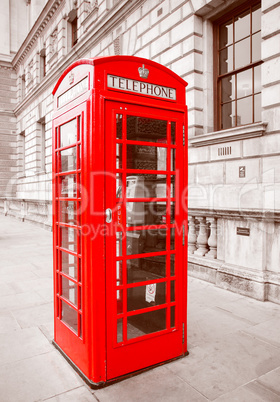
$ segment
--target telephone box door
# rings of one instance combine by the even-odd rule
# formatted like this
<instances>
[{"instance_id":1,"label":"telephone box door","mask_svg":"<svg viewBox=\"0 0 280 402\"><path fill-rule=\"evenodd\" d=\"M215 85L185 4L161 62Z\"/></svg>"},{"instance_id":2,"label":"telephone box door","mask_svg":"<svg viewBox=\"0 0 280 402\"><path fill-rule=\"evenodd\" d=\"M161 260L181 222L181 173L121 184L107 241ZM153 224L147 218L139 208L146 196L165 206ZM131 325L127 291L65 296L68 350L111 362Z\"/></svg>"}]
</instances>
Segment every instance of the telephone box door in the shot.
<instances>
[{"instance_id":1,"label":"telephone box door","mask_svg":"<svg viewBox=\"0 0 280 402\"><path fill-rule=\"evenodd\" d=\"M106 196L106 276L107 330L107 380L180 356L184 353L184 326L186 320L183 301L183 260L183 232L184 214L182 202L184 198L184 154L183 137L184 113L111 101L105 101L105 126Z\"/></svg>"}]
</instances>

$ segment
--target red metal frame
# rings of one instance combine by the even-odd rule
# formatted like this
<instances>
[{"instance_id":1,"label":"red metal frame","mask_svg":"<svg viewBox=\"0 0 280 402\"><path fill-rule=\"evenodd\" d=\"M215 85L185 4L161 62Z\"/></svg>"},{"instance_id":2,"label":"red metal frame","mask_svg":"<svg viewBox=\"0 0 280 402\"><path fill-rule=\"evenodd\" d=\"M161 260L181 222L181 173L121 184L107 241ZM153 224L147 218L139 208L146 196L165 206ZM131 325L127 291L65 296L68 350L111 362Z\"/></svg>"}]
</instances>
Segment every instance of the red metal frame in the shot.
<instances>
[{"instance_id":1,"label":"red metal frame","mask_svg":"<svg viewBox=\"0 0 280 402\"><path fill-rule=\"evenodd\" d=\"M132 372L183 355L187 352L186 333L187 264L186 233L187 213L186 209L187 167L187 147L183 145L183 127L187 127L187 116L185 102L185 82L170 70L149 60L127 56L115 56L103 58L80 60L68 67L59 79L54 91L53 150L53 203L55 343L93 387ZM116 233L121 227L125 233L153 230L166 230L166 250L126 255L126 236L124 236L122 257L116 257ZM167 142L153 142L126 139L126 117L131 115L167 121ZM131 176L139 173L149 175L161 175L166 177L167 189L165 196L144 198L140 197L126 198L126 175ZM127 156L126 145L166 149L166 166L164 170L138 169L128 169L126 165ZM126 267L129 260L166 256L166 276L130 283L126 283ZM166 211L160 223L155 225L139 224L126 227L126 202L151 203L166 203ZM108 74L144 83L176 89L176 101L108 87L107 78ZM126 322L141 314L165 310L167 314L164 329L132 339L127 339ZM165 289L165 301L155 305L128 311L126 294L146 288L148 284ZM61 127L75 118L77 122L77 138L74 144L61 145L58 140ZM68 177L69 184L76 175L76 194L63 194L62 179ZM76 147L76 167L68 166L62 160L66 154L75 155L73 147ZM116 115L123 115L122 138L116 138ZM116 144L122 147L123 166L116 168ZM116 174L122 178L122 199L116 198ZM117 341L117 318L123 322L122 342ZM149 78L139 78L138 68L144 65L149 69ZM76 205L76 216L72 212L71 220L65 221L66 205L70 208ZM105 208L113 209L113 219L111 223L105 223ZM62 266L62 258L65 254L72 261L67 272ZM176 143L171 143L171 122L176 123ZM171 275L170 268L171 255L176 255L175 275ZM122 278L116 278L116 262L122 262ZM171 170L171 150L176 152L176 170ZM171 229L176 233L175 248L170 249ZM75 331L69 324L69 311L71 317L77 317ZM175 177L175 194L170 195L171 177ZM175 203L175 222L171 223L171 203ZM76 232L77 240L74 248L70 230ZM171 301L171 281L175 288L175 299ZM171 327L171 309L176 311L174 323ZM76 272L72 260L81 262L76 267ZM75 157L66 160L71 164ZM67 239L68 250L64 249ZM61 232L69 232L67 237ZM63 302L63 317L61 308Z\"/></svg>"}]
</instances>

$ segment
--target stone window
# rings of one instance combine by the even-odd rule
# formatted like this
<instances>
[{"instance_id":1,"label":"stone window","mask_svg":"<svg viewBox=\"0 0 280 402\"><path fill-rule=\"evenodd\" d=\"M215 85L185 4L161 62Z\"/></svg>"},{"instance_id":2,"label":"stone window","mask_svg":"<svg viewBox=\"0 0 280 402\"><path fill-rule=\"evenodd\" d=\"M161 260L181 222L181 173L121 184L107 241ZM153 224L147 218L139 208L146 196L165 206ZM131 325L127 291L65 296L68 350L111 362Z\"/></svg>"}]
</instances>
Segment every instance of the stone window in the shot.
<instances>
[{"instance_id":1,"label":"stone window","mask_svg":"<svg viewBox=\"0 0 280 402\"><path fill-rule=\"evenodd\" d=\"M215 115L216 119L216 125L218 130L230 128L262 121L261 120L261 2L246 2L243 8L239 8L226 15L215 23L214 28L214 33L216 49L214 49L214 63L216 63L214 70L216 75L216 111Z\"/></svg>"},{"instance_id":2,"label":"stone window","mask_svg":"<svg viewBox=\"0 0 280 402\"><path fill-rule=\"evenodd\" d=\"M41 50L40 55L40 81L45 77L46 73L46 50L45 48Z\"/></svg>"}]
</instances>

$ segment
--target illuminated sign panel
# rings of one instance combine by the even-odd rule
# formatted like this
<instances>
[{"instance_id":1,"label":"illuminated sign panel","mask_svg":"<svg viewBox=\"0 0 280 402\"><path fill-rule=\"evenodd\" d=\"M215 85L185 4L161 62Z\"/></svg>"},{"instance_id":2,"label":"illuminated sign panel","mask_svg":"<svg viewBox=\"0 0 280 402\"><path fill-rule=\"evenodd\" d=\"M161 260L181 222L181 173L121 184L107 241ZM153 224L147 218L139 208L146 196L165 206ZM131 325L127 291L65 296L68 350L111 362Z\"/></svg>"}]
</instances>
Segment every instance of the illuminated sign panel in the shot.
<instances>
[{"instance_id":1,"label":"illuminated sign panel","mask_svg":"<svg viewBox=\"0 0 280 402\"><path fill-rule=\"evenodd\" d=\"M151 84L153 83L144 82L126 78L121 77L107 74L107 84L108 88L111 88L135 93L144 95L153 96L169 100L176 100L176 89L159 85Z\"/></svg>"},{"instance_id":2,"label":"illuminated sign panel","mask_svg":"<svg viewBox=\"0 0 280 402\"><path fill-rule=\"evenodd\" d=\"M59 107L61 107L66 104L80 95L88 89L88 77L85 77L85 78L73 86L72 87L57 98L58 106Z\"/></svg>"}]
</instances>

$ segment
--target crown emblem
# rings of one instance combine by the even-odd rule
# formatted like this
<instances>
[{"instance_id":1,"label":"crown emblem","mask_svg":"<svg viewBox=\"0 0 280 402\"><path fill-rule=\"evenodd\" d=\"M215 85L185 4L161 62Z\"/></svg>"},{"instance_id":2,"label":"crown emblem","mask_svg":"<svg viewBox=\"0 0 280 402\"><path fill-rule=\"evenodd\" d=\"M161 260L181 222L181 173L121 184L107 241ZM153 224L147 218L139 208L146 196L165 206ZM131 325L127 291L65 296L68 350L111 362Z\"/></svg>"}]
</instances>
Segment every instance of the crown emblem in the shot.
<instances>
[{"instance_id":1,"label":"crown emblem","mask_svg":"<svg viewBox=\"0 0 280 402\"><path fill-rule=\"evenodd\" d=\"M144 63L141 68L140 66L138 69L139 73L139 76L142 78L148 78L149 72L149 70L145 68Z\"/></svg>"},{"instance_id":2,"label":"crown emblem","mask_svg":"<svg viewBox=\"0 0 280 402\"><path fill-rule=\"evenodd\" d=\"M73 84L74 82L74 74L72 71L69 75L68 80L69 78L69 85Z\"/></svg>"}]
</instances>

